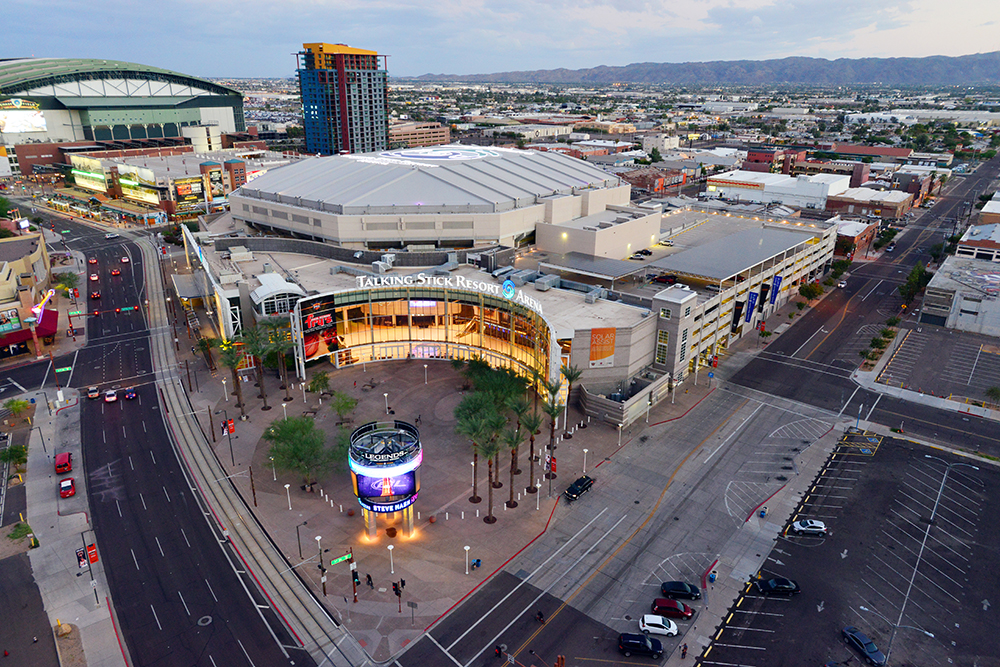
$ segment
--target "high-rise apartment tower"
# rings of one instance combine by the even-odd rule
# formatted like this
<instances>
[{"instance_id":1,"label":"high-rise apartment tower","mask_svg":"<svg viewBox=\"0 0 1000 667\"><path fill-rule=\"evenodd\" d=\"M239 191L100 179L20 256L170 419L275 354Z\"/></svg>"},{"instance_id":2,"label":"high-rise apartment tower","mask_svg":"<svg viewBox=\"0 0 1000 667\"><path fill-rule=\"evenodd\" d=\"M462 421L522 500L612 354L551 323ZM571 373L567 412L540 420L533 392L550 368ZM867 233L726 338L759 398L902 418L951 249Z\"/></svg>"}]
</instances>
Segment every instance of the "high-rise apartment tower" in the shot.
<instances>
[{"instance_id":1,"label":"high-rise apartment tower","mask_svg":"<svg viewBox=\"0 0 1000 667\"><path fill-rule=\"evenodd\" d=\"M387 79L386 58L373 51L358 49L341 44L305 43L297 58L306 145L307 152L324 154L359 153L388 149Z\"/></svg>"}]
</instances>

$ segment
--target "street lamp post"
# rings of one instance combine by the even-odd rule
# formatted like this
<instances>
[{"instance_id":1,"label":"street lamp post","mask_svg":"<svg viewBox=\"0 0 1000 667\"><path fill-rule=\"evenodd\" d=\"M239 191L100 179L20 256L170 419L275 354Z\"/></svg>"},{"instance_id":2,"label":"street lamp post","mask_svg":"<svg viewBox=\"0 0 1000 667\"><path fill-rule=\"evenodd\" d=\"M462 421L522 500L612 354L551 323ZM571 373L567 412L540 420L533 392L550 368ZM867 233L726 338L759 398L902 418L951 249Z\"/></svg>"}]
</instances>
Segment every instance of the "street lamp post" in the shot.
<instances>
[{"instance_id":1,"label":"street lamp post","mask_svg":"<svg viewBox=\"0 0 1000 667\"><path fill-rule=\"evenodd\" d=\"M427 374L427 370L428 366L427 364L423 364L425 385L428 383Z\"/></svg>"},{"instance_id":2,"label":"street lamp post","mask_svg":"<svg viewBox=\"0 0 1000 667\"><path fill-rule=\"evenodd\" d=\"M224 393L226 401L227 403L229 400L229 396L226 384L227 382L226 378L222 377L222 382L224 386Z\"/></svg>"},{"instance_id":3,"label":"street lamp post","mask_svg":"<svg viewBox=\"0 0 1000 667\"><path fill-rule=\"evenodd\" d=\"M389 552L390 562L390 573L394 575L393 553L394 545L386 545Z\"/></svg>"},{"instance_id":4,"label":"street lamp post","mask_svg":"<svg viewBox=\"0 0 1000 667\"><path fill-rule=\"evenodd\" d=\"M584 447L583 452L584 456L583 459L583 474L587 473L586 472L586 466L588 449Z\"/></svg>"},{"instance_id":5,"label":"street lamp post","mask_svg":"<svg viewBox=\"0 0 1000 667\"><path fill-rule=\"evenodd\" d=\"M226 409L222 409L215 412L216 416L221 413L224 414L225 422L225 431L227 435L231 456L231 463L234 468L235 464L234 452L232 442L232 433L229 427L228 413Z\"/></svg>"},{"instance_id":6,"label":"street lamp post","mask_svg":"<svg viewBox=\"0 0 1000 667\"><path fill-rule=\"evenodd\" d=\"M273 481L276 481L276 469L274 459L273 457L269 457L270 462L271 461L272 465Z\"/></svg>"},{"instance_id":7,"label":"street lamp post","mask_svg":"<svg viewBox=\"0 0 1000 667\"><path fill-rule=\"evenodd\" d=\"M540 493L541 483L537 481L536 486L536 510L540 510Z\"/></svg>"},{"instance_id":8,"label":"street lamp post","mask_svg":"<svg viewBox=\"0 0 1000 667\"><path fill-rule=\"evenodd\" d=\"M621 441L623 425L621 423L617 425L618 429L618 446L620 449L621 445Z\"/></svg>"},{"instance_id":9,"label":"street lamp post","mask_svg":"<svg viewBox=\"0 0 1000 667\"><path fill-rule=\"evenodd\" d=\"M888 665L893 641L896 631L901 628L915 630L922 633L929 638L935 638L934 634L921 628L913 626L893 624L891 620L874 610L866 607L862 605L858 607L861 611L873 614L881 618L893 628L886 651L886 659L885 664Z\"/></svg>"},{"instance_id":10,"label":"street lamp post","mask_svg":"<svg viewBox=\"0 0 1000 667\"><path fill-rule=\"evenodd\" d=\"M287 420L287 411L286 406L287 404L283 402L282 404L284 419Z\"/></svg>"},{"instance_id":11,"label":"street lamp post","mask_svg":"<svg viewBox=\"0 0 1000 667\"><path fill-rule=\"evenodd\" d=\"M296 528L297 539L299 555L300 559L303 558L301 546L300 528L305 525L307 525L307 521L303 521L302 523L297 525Z\"/></svg>"},{"instance_id":12,"label":"street lamp post","mask_svg":"<svg viewBox=\"0 0 1000 667\"><path fill-rule=\"evenodd\" d=\"M290 484L286 483L284 486L286 490L286 493L289 509L290 512L292 510L290 498Z\"/></svg>"},{"instance_id":13,"label":"street lamp post","mask_svg":"<svg viewBox=\"0 0 1000 667\"><path fill-rule=\"evenodd\" d=\"M465 555L466 575L470 574L469 573L469 556L470 546L464 546Z\"/></svg>"},{"instance_id":14,"label":"street lamp post","mask_svg":"<svg viewBox=\"0 0 1000 667\"><path fill-rule=\"evenodd\" d=\"M388 395L387 391L385 394L384 392L385 405L386 415L390 414L389 413L388 398L387 400Z\"/></svg>"}]
</instances>

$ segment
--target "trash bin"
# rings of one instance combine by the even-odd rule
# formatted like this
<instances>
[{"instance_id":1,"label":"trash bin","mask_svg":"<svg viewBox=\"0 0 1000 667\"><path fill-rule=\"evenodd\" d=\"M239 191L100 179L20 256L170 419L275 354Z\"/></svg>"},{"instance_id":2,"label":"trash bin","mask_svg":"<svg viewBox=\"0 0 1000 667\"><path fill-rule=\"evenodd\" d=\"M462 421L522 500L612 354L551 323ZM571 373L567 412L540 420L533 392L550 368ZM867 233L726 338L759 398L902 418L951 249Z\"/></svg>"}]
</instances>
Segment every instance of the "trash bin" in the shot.
<instances>
[{"instance_id":1,"label":"trash bin","mask_svg":"<svg viewBox=\"0 0 1000 667\"><path fill-rule=\"evenodd\" d=\"M716 581L717 577L717 573L716 571L712 571L708 576L708 580L710 583L714 583Z\"/></svg>"},{"instance_id":2,"label":"trash bin","mask_svg":"<svg viewBox=\"0 0 1000 667\"><path fill-rule=\"evenodd\" d=\"M760 509L759 513L759 517L761 518L765 518L767 514L767 507L765 506Z\"/></svg>"}]
</instances>

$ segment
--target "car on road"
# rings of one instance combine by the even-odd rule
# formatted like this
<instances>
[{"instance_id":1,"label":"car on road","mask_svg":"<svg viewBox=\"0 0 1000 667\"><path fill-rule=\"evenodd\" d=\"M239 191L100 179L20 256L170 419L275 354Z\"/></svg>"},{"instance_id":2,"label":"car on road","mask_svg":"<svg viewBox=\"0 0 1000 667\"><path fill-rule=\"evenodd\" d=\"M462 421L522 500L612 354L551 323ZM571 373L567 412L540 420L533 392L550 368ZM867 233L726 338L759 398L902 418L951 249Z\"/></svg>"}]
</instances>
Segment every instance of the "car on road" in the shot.
<instances>
[{"instance_id":1,"label":"car on road","mask_svg":"<svg viewBox=\"0 0 1000 667\"><path fill-rule=\"evenodd\" d=\"M97 386L89 386L87 394L88 398L95 399L100 397L100 391Z\"/></svg>"},{"instance_id":2,"label":"car on road","mask_svg":"<svg viewBox=\"0 0 1000 667\"><path fill-rule=\"evenodd\" d=\"M666 598L655 598L651 605L651 613L671 618L676 618L686 620L690 619L694 615L694 610L684 603L674 600Z\"/></svg>"},{"instance_id":3,"label":"car on road","mask_svg":"<svg viewBox=\"0 0 1000 667\"><path fill-rule=\"evenodd\" d=\"M89 295L91 299L100 299L101 297L101 292L99 291L92 291Z\"/></svg>"},{"instance_id":4,"label":"car on road","mask_svg":"<svg viewBox=\"0 0 1000 667\"><path fill-rule=\"evenodd\" d=\"M89 276L90 281L95 281L99 280L99 275L96 273L94 273Z\"/></svg>"},{"instance_id":5,"label":"car on road","mask_svg":"<svg viewBox=\"0 0 1000 667\"><path fill-rule=\"evenodd\" d=\"M118 267L111 269L111 272L110 272L112 276L119 276L121 275L121 271Z\"/></svg>"},{"instance_id":6,"label":"car on road","mask_svg":"<svg viewBox=\"0 0 1000 667\"><path fill-rule=\"evenodd\" d=\"M813 535L827 535L827 528L824 522L810 519L805 519L794 522L791 526L792 532L798 535L806 534Z\"/></svg>"},{"instance_id":7,"label":"car on road","mask_svg":"<svg viewBox=\"0 0 1000 667\"><path fill-rule=\"evenodd\" d=\"M96 258L92 257L88 259L88 264L95 265L99 262L98 261Z\"/></svg>"},{"instance_id":8,"label":"car on road","mask_svg":"<svg viewBox=\"0 0 1000 667\"><path fill-rule=\"evenodd\" d=\"M590 490L594 483L594 479L585 475L579 478L575 481L565 490L564 495L569 502L576 500L582 495Z\"/></svg>"},{"instance_id":9,"label":"car on road","mask_svg":"<svg viewBox=\"0 0 1000 667\"><path fill-rule=\"evenodd\" d=\"M800 593L801 589L795 581L781 577L778 577L766 580L759 579L755 580L755 585L759 593L767 595L771 594L778 595L794 595Z\"/></svg>"},{"instance_id":10,"label":"car on road","mask_svg":"<svg viewBox=\"0 0 1000 667\"><path fill-rule=\"evenodd\" d=\"M619 634L618 649L625 657L629 657L633 654L640 655L647 655L659 660L663 652L662 643L657 639L648 637L644 634L624 633Z\"/></svg>"},{"instance_id":11,"label":"car on road","mask_svg":"<svg viewBox=\"0 0 1000 667\"><path fill-rule=\"evenodd\" d=\"M886 246L886 252L890 253L894 252L895 247L895 243L891 243Z\"/></svg>"},{"instance_id":12,"label":"car on road","mask_svg":"<svg viewBox=\"0 0 1000 667\"><path fill-rule=\"evenodd\" d=\"M840 280L837 284L838 289L839 288L846 288L847 284L846 280Z\"/></svg>"},{"instance_id":13,"label":"car on road","mask_svg":"<svg viewBox=\"0 0 1000 667\"><path fill-rule=\"evenodd\" d=\"M104 403L116 402L118 399L117 395L117 391L113 389L108 389L104 394Z\"/></svg>"},{"instance_id":14,"label":"car on road","mask_svg":"<svg viewBox=\"0 0 1000 667\"><path fill-rule=\"evenodd\" d=\"M661 583L660 589L663 596L674 599L679 599L697 600L701 598L701 592L699 588L689 583L678 581L670 581Z\"/></svg>"},{"instance_id":15,"label":"car on road","mask_svg":"<svg viewBox=\"0 0 1000 667\"><path fill-rule=\"evenodd\" d=\"M641 617L639 621L639 629L645 634L655 634L669 636L677 636L679 632L678 627L673 621L662 616L647 614Z\"/></svg>"},{"instance_id":16,"label":"car on road","mask_svg":"<svg viewBox=\"0 0 1000 667\"><path fill-rule=\"evenodd\" d=\"M114 239L119 237L119 234L115 233L108 233L103 237L106 239Z\"/></svg>"},{"instance_id":17,"label":"car on road","mask_svg":"<svg viewBox=\"0 0 1000 667\"><path fill-rule=\"evenodd\" d=\"M59 492L60 498L68 498L75 495L75 483L74 478L65 478L59 482Z\"/></svg>"},{"instance_id":18,"label":"car on road","mask_svg":"<svg viewBox=\"0 0 1000 667\"><path fill-rule=\"evenodd\" d=\"M123 256L121 259L121 263L129 263L130 260L129 259L127 256Z\"/></svg>"},{"instance_id":19,"label":"car on road","mask_svg":"<svg viewBox=\"0 0 1000 667\"><path fill-rule=\"evenodd\" d=\"M874 667L884 667L886 664L886 657L870 639L856 627L852 626L847 626L842 629L842 636L847 644L862 654L865 661Z\"/></svg>"},{"instance_id":20,"label":"car on road","mask_svg":"<svg viewBox=\"0 0 1000 667\"><path fill-rule=\"evenodd\" d=\"M134 388L135 387L127 387L125 390L125 395L124 395L127 400L132 400L136 398L136 394Z\"/></svg>"}]
</instances>

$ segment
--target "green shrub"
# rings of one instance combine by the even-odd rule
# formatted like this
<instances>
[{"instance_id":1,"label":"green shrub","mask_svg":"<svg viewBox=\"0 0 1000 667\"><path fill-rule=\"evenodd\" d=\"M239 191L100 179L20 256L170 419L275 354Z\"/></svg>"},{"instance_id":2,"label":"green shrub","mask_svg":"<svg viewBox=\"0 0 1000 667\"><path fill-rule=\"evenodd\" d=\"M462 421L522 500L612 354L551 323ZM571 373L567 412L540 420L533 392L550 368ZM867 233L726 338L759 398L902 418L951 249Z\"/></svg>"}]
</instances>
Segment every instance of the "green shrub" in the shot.
<instances>
[{"instance_id":1,"label":"green shrub","mask_svg":"<svg viewBox=\"0 0 1000 667\"><path fill-rule=\"evenodd\" d=\"M896 316L891 316L893 317L888 318L886 322L886 324L890 327L894 327L898 325L900 321L900 318Z\"/></svg>"}]
</instances>

